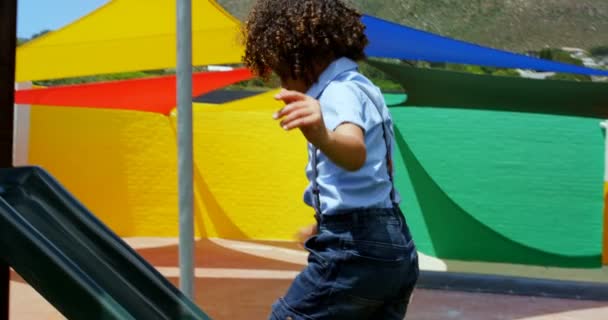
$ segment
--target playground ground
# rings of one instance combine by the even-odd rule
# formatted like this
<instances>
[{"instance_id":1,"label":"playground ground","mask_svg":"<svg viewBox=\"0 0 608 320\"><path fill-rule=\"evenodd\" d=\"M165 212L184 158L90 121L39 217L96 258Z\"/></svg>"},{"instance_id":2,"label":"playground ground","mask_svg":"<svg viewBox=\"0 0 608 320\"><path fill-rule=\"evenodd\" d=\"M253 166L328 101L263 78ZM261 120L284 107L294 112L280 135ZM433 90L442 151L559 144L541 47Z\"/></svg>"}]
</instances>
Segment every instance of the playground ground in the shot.
<instances>
[{"instance_id":1,"label":"playground ground","mask_svg":"<svg viewBox=\"0 0 608 320\"><path fill-rule=\"evenodd\" d=\"M292 280L305 263L306 255L295 243L255 242L242 242L223 240L201 240L196 243L196 303L215 320L245 320L266 319L270 306L275 299L285 292ZM444 319L489 320L515 319L522 320L608 320L608 302L585 301L481 294L418 289L415 294L407 320L440 320ZM11 320L51 320L64 319L60 314L17 275L13 273L11 278ZM125 240L174 284L177 284L179 275L177 239L138 238Z\"/></svg>"}]
</instances>

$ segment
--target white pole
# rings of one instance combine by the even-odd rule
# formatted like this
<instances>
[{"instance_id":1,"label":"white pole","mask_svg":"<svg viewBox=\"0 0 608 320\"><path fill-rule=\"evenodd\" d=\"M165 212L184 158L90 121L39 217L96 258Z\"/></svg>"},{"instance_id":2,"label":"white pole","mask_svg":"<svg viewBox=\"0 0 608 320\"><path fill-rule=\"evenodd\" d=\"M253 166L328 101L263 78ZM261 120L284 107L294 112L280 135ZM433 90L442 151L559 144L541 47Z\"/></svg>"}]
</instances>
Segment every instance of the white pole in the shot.
<instances>
[{"instance_id":1,"label":"white pole","mask_svg":"<svg viewBox=\"0 0 608 320\"><path fill-rule=\"evenodd\" d=\"M600 122L600 127L604 130L605 138L605 147L604 151L605 155L604 160L605 160L604 173L604 184L608 183L608 120ZM608 242L608 229L605 227L608 226L608 217L604 212L604 238L602 250L602 261L605 266L608 261L608 246L607 248ZM604 197L605 195L606 191L604 191Z\"/></svg>"},{"instance_id":2,"label":"white pole","mask_svg":"<svg viewBox=\"0 0 608 320\"><path fill-rule=\"evenodd\" d=\"M194 241L193 208L193 136L192 109L192 0L177 0L177 70L178 150L179 207L179 241L180 288L187 297L194 299Z\"/></svg>"},{"instance_id":3,"label":"white pole","mask_svg":"<svg viewBox=\"0 0 608 320\"><path fill-rule=\"evenodd\" d=\"M30 105L20 105L14 104L14 129L13 137L14 135L13 148L13 167L27 166L29 162L30 113L31 107ZM32 82L22 82L15 85L16 90L31 89L32 87Z\"/></svg>"},{"instance_id":4,"label":"white pole","mask_svg":"<svg viewBox=\"0 0 608 320\"><path fill-rule=\"evenodd\" d=\"M608 183L608 120L600 122L600 127L604 130L606 135L605 140L605 164L604 181Z\"/></svg>"}]
</instances>

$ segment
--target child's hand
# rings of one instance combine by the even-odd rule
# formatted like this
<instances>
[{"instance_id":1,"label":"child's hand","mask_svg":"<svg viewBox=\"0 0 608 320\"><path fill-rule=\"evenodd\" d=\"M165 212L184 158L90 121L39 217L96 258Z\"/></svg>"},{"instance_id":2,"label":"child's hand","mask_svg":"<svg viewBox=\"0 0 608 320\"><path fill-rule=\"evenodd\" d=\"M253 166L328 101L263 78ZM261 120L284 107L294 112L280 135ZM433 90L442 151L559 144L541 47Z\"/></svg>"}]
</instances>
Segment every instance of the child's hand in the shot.
<instances>
[{"instance_id":1,"label":"child's hand","mask_svg":"<svg viewBox=\"0 0 608 320\"><path fill-rule=\"evenodd\" d=\"M296 235L296 238L300 246L304 247L304 243L311 237L316 234L317 234L317 224L314 224L300 229Z\"/></svg>"},{"instance_id":2,"label":"child's hand","mask_svg":"<svg viewBox=\"0 0 608 320\"><path fill-rule=\"evenodd\" d=\"M357 125L352 123L344 123L339 126L333 131L328 130L324 124L319 101L299 92L283 90L275 96L276 99L284 101L287 105L273 115L275 120L283 119L280 124L285 130L300 129L308 141L322 151L332 162L348 171L358 171L365 163L367 154L363 129Z\"/></svg>"},{"instance_id":3,"label":"child's hand","mask_svg":"<svg viewBox=\"0 0 608 320\"><path fill-rule=\"evenodd\" d=\"M284 101L287 105L272 116L276 120L282 119L280 123L281 127L286 130L291 130L295 128L299 128L307 140L314 145L319 148L329 140L329 132L325 126L322 116L320 103L315 99L302 93L294 91L283 90L275 96L275 99Z\"/></svg>"}]
</instances>

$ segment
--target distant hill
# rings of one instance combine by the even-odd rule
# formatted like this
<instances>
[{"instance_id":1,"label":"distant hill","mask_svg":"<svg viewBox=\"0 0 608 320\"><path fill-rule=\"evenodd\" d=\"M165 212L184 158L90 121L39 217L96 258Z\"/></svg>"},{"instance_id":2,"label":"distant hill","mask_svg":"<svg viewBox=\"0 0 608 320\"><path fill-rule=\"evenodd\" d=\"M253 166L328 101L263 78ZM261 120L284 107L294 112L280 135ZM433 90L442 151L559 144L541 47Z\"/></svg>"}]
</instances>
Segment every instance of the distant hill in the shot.
<instances>
[{"instance_id":1,"label":"distant hill","mask_svg":"<svg viewBox=\"0 0 608 320\"><path fill-rule=\"evenodd\" d=\"M596 47L608 45L608 0L350 0L363 12L403 24L448 36L480 44L518 52L537 51L545 47L575 47L589 50ZM218 0L227 10L239 18L244 19L254 0Z\"/></svg>"}]
</instances>

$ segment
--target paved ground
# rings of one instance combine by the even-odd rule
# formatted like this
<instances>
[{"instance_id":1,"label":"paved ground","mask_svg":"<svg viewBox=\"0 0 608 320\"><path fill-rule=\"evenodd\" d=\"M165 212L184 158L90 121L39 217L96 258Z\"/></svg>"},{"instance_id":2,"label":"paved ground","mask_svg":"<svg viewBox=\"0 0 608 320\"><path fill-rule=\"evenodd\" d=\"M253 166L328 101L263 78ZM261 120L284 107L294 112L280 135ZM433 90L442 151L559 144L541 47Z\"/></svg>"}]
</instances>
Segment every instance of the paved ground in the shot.
<instances>
[{"instance_id":1,"label":"paved ground","mask_svg":"<svg viewBox=\"0 0 608 320\"><path fill-rule=\"evenodd\" d=\"M293 278L305 263L306 254L293 243L282 243L240 242L221 240L204 240L197 242L196 271L196 302L214 319L246 320L265 319L269 311L269 307L275 299L284 293ZM530 320L604 320L608 319L608 302L579 301L477 294L424 290L417 290L407 319L420 320L462 319L467 320L496 320L507 319ZM13 273L11 293L11 320L46 319L63 319L60 314L15 274ZM177 284L178 268L178 253L175 239L127 239L131 245L175 284Z\"/></svg>"}]
</instances>

